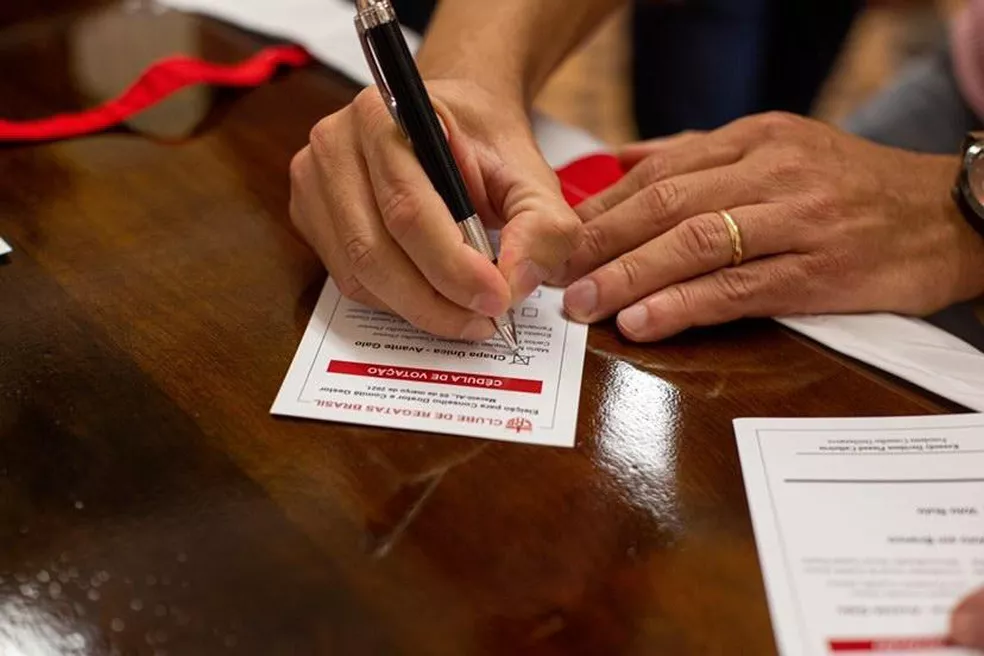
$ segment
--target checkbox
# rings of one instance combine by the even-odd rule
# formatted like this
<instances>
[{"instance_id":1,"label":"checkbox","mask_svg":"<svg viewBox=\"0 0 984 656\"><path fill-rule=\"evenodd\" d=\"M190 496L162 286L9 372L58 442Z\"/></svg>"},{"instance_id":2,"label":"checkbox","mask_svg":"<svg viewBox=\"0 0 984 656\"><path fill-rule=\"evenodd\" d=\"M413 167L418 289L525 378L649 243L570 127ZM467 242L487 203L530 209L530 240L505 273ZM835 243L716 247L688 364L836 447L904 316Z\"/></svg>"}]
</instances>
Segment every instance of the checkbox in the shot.
<instances>
[{"instance_id":1,"label":"checkbox","mask_svg":"<svg viewBox=\"0 0 984 656\"><path fill-rule=\"evenodd\" d=\"M537 299L542 297L542 289L538 288L529 296L532 298L537 298Z\"/></svg>"},{"instance_id":2,"label":"checkbox","mask_svg":"<svg viewBox=\"0 0 984 656\"><path fill-rule=\"evenodd\" d=\"M521 316L525 318L538 318L538 309L533 307L523 307L521 310Z\"/></svg>"}]
</instances>

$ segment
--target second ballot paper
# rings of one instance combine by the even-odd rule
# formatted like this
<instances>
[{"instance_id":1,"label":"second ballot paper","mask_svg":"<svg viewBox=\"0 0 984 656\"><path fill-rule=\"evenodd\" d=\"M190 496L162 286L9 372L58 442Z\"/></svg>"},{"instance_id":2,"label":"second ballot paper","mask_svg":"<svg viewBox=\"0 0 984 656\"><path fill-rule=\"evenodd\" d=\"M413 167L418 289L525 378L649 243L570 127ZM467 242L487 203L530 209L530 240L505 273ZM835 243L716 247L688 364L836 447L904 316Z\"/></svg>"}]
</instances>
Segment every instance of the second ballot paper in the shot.
<instances>
[{"instance_id":1,"label":"second ballot paper","mask_svg":"<svg viewBox=\"0 0 984 656\"><path fill-rule=\"evenodd\" d=\"M970 415L861 419L741 419L734 422L740 459L780 654L791 656L825 656L829 654L899 654L953 656L970 653L947 646L950 615L961 598L984 585L984 415Z\"/></svg>"},{"instance_id":2,"label":"second ballot paper","mask_svg":"<svg viewBox=\"0 0 984 656\"><path fill-rule=\"evenodd\" d=\"M366 307L342 297L334 283L328 280L272 410L274 414L553 446L573 447L587 333L587 326L568 321L563 312L562 290L543 286L514 311L521 351L514 355L498 337L484 344L444 340L417 330L401 318Z\"/></svg>"}]
</instances>

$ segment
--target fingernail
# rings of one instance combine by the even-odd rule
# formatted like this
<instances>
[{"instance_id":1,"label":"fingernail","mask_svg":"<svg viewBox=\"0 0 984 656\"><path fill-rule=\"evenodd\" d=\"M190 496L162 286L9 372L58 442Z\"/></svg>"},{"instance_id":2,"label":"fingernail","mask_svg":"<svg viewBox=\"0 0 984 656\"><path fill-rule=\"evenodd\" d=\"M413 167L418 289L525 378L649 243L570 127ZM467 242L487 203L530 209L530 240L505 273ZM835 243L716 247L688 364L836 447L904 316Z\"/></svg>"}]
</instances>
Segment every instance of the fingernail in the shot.
<instances>
[{"instance_id":1,"label":"fingernail","mask_svg":"<svg viewBox=\"0 0 984 656\"><path fill-rule=\"evenodd\" d=\"M649 309L644 305L636 305L626 309L619 313L617 320L618 325L623 332L630 336L635 336L640 335L647 326L649 319Z\"/></svg>"},{"instance_id":2,"label":"fingernail","mask_svg":"<svg viewBox=\"0 0 984 656\"><path fill-rule=\"evenodd\" d=\"M498 295L489 293L482 293L476 295L469 306L471 310L489 317L493 317L500 316L508 309Z\"/></svg>"},{"instance_id":3,"label":"fingernail","mask_svg":"<svg viewBox=\"0 0 984 656\"><path fill-rule=\"evenodd\" d=\"M978 613L970 609L960 609L955 612L951 620L951 637L957 644L978 649L984 649L984 623Z\"/></svg>"},{"instance_id":4,"label":"fingernail","mask_svg":"<svg viewBox=\"0 0 984 656\"><path fill-rule=\"evenodd\" d=\"M490 319L486 318L474 318L464 327L459 338L465 341L483 341L491 338L495 330L494 326Z\"/></svg>"},{"instance_id":5,"label":"fingernail","mask_svg":"<svg viewBox=\"0 0 984 656\"><path fill-rule=\"evenodd\" d=\"M525 298L530 295L533 291L543 283L547 276L547 272L542 267L531 261L527 260L517 266L510 279L510 286L514 299L520 299Z\"/></svg>"},{"instance_id":6,"label":"fingernail","mask_svg":"<svg viewBox=\"0 0 984 656\"><path fill-rule=\"evenodd\" d=\"M580 321L588 321L594 313L598 304L598 284L590 279L582 279L569 287L565 292L564 301L565 308L572 317Z\"/></svg>"}]
</instances>

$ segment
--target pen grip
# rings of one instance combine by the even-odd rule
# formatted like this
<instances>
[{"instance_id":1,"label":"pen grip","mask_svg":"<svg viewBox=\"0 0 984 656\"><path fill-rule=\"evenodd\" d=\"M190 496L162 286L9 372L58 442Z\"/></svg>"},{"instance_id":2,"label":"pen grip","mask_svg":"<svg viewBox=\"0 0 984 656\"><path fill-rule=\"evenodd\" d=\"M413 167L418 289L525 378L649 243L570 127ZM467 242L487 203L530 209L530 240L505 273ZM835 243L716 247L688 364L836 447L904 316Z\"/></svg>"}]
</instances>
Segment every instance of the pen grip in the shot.
<instances>
[{"instance_id":1,"label":"pen grip","mask_svg":"<svg viewBox=\"0 0 984 656\"><path fill-rule=\"evenodd\" d=\"M380 69L396 102L401 121L418 159L431 182L449 209L456 222L461 222L476 214L465 185L426 89L399 26L396 22L388 22L368 29L366 36L371 42Z\"/></svg>"}]
</instances>

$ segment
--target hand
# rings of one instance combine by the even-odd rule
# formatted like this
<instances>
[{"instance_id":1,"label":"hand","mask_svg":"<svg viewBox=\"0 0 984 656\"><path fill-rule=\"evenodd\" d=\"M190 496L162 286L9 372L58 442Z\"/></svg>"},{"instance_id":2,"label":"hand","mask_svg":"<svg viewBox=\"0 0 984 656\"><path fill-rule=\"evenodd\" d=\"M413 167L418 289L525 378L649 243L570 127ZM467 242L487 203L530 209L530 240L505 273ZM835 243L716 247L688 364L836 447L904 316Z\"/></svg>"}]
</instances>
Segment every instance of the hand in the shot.
<instances>
[{"instance_id":1,"label":"hand","mask_svg":"<svg viewBox=\"0 0 984 656\"><path fill-rule=\"evenodd\" d=\"M709 134L687 134L631 147L620 153L624 167L633 167L622 181L576 208L585 223L583 244L554 282L562 284L577 280L565 293L565 307L573 318L590 323L617 313L620 331L634 341L660 340L693 326L716 324L740 318L801 314L883 311L923 315L984 293L984 241L963 219L950 197L958 166L958 158L922 155L879 146L815 121L781 114L745 118ZM728 226L717 210L729 210L740 230L745 263L732 268L733 248Z\"/></svg>"},{"instance_id":2,"label":"hand","mask_svg":"<svg viewBox=\"0 0 984 656\"><path fill-rule=\"evenodd\" d=\"M473 83L453 80L431 83L429 90L476 208L483 220L503 225L498 269L466 243L374 87L363 91L350 106L324 119L312 131L310 144L296 155L291 166L291 220L323 261L344 296L400 315L419 328L450 339L485 340L495 332L489 318L502 315L510 306L526 297L572 254L578 243L582 223L564 201L556 177L537 149L525 111L498 98Z\"/></svg>"},{"instance_id":3,"label":"hand","mask_svg":"<svg viewBox=\"0 0 984 656\"><path fill-rule=\"evenodd\" d=\"M981 589L963 601L954 612L951 623L951 638L956 644L973 649L984 651L984 589Z\"/></svg>"}]
</instances>

